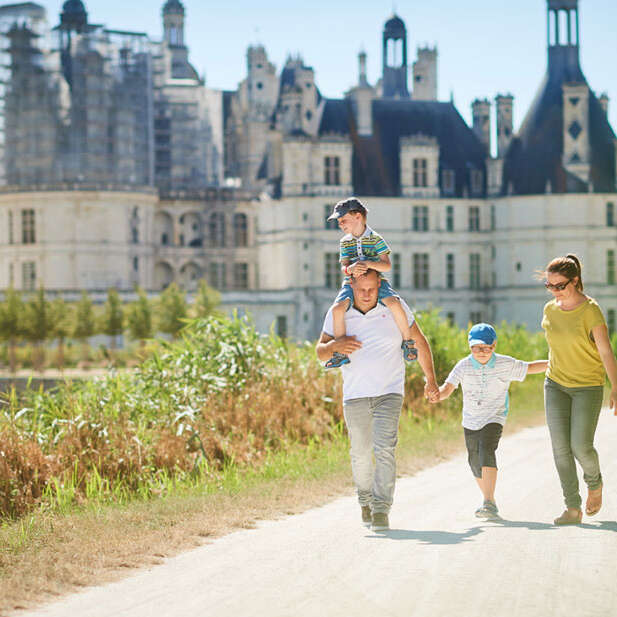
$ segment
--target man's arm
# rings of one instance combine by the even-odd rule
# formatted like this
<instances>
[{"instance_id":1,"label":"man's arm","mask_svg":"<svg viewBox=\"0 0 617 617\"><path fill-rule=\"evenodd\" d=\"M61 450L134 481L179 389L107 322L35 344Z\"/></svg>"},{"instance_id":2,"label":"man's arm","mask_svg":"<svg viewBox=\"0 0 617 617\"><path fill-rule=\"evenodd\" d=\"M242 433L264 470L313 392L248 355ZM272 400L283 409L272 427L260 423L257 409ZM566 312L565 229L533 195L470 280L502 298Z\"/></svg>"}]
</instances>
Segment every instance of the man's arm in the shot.
<instances>
[{"instance_id":1,"label":"man's arm","mask_svg":"<svg viewBox=\"0 0 617 617\"><path fill-rule=\"evenodd\" d=\"M448 398L454 391L456 389L454 385L446 381L439 389L439 396L438 401L430 401L432 402L436 402L444 400Z\"/></svg>"},{"instance_id":2,"label":"man's arm","mask_svg":"<svg viewBox=\"0 0 617 617\"><path fill-rule=\"evenodd\" d=\"M410 332L418 350L418 361L426 377L425 394L431 402L439 400L439 390L436 381L432 354L429 343L415 320Z\"/></svg>"},{"instance_id":3,"label":"man's arm","mask_svg":"<svg viewBox=\"0 0 617 617\"><path fill-rule=\"evenodd\" d=\"M345 336L335 340L332 336L322 332L321 336L316 346L316 353L318 358L321 362L325 362L330 359L335 352L342 353L348 355L361 348L362 346L362 342L356 340L355 336Z\"/></svg>"}]
</instances>

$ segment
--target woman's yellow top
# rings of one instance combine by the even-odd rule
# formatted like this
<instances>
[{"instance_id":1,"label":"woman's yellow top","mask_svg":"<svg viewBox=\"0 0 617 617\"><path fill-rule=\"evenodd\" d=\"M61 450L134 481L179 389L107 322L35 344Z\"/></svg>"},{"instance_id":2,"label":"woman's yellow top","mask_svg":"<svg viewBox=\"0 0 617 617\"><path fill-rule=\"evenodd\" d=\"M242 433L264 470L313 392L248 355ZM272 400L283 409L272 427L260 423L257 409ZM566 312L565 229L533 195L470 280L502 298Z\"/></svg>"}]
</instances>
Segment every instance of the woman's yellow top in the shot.
<instances>
[{"instance_id":1,"label":"woman's yellow top","mask_svg":"<svg viewBox=\"0 0 617 617\"><path fill-rule=\"evenodd\" d=\"M580 387L605 385L605 369L591 333L593 328L606 323L598 303L592 297L572 310L567 311L560 308L554 299L545 305L541 325L544 330L549 348L548 368L546 374L550 379L565 387Z\"/></svg>"}]
</instances>

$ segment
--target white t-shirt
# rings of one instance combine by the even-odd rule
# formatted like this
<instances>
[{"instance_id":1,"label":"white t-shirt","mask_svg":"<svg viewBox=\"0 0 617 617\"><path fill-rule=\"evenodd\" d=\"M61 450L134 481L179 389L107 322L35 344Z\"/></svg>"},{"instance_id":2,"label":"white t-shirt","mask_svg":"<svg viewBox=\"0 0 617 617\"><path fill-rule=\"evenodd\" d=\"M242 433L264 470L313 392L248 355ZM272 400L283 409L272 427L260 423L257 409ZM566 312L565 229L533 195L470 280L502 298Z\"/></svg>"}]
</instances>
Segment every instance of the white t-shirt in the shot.
<instances>
[{"instance_id":1,"label":"white t-shirt","mask_svg":"<svg viewBox=\"0 0 617 617\"><path fill-rule=\"evenodd\" d=\"M484 365L478 362L470 355L459 361L452 370L445 381L456 387L461 383L463 391L463 412L462 425L467 429L478 430L490 423L498 423L504 426L509 407L508 390L511 381L524 381L528 371L528 363L511 357L494 353L488 362Z\"/></svg>"},{"instance_id":2,"label":"white t-shirt","mask_svg":"<svg viewBox=\"0 0 617 617\"><path fill-rule=\"evenodd\" d=\"M353 336L362 343L362 347L349 356L350 362L341 368L343 376L343 400L380 396L393 393L404 395L405 364L401 347L402 337L390 310L379 303L365 314L352 307L345 314L346 335ZM332 308L325 317L323 332L333 337L333 325ZM414 322L414 315L405 302L401 301L411 327Z\"/></svg>"}]
</instances>

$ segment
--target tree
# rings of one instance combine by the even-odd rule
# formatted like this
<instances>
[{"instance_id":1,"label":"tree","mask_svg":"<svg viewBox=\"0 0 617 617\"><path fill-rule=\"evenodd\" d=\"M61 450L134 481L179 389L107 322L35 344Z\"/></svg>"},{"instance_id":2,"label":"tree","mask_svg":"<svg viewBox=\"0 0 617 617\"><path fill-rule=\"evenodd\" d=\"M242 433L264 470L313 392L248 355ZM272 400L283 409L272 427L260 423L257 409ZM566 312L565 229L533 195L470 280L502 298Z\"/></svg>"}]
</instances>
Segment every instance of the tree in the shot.
<instances>
[{"instance_id":1,"label":"tree","mask_svg":"<svg viewBox=\"0 0 617 617\"><path fill-rule=\"evenodd\" d=\"M15 373L17 364L16 359L16 349L17 343L23 335L23 318L24 306L20 294L11 287L5 292L5 300L0 306L0 340L8 342L9 360L10 373Z\"/></svg>"},{"instance_id":2,"label":"tree","mask_svg":"<svg viewBox=\"0 0 617 617\"><path fill-rule=\"evenodd\" d=\"M53 317L50 302L46 299L45 292L41 285L36 293L28 302L25 307L25 320L24 325L25 337L32 342L34 346L32 359L34 368L39 371L42 370L45 360L45 351L42 345L53 336Z\"/></svg>"},{"instance_id":3,"label":"tree","mask_svg":"<svg viewBox=\"0 0 617 617\"><path fill-rule=\"evenodd\" d=\"M195 318L204 318L214 313L220 304L221 297L219 292L208 285L205 280L201 280L199 286L195 299L191 307L191 316Z\"/></svg>"},{"instance_id":4,"label":"tree","mask_svg":"<svg viewBox=\"0 0 617 617\"><path fill-rule=\"evenodd\" d=\"M152 319L152 307L143 289L137 287L138 300L129 306L127 314L127 324L130 335L133 339L139 340L142 350L145 345L145 339L152 338L153 334Z\"/></svg>"},{"instance_id":5,"label":"tree","mask_svg":"<svg viewBox=\"0 0 617 617\"><path fill-rule=\"evenodd\" d=\"M122 333L124 328L124 313L121 300L117 290L112 288L108 290L108 294L104 309L102 321L102 332L111 338L111 346L112 350L116 350L117 344L116 337Z\"/></svg>"},{"instance_id":6,"label":"tree","mask_svg":"<svg viewBox=\"0 0 617 617\"><path fill-rule=\"evenodd\" d=\"M73 307L69 305L59 296L52 302L51 307L53 330L53 335L58 341L57 364L58 368L63 369L65 356L64 351L64 346L66 338L70 336L72 331L73 311Z\"/></svg>"},{"instance_id":7,"label":"tree","mask_svg":"<svg viewBox=\"0 0 617 617\"><path fill-rule=\"evenodd\" d=\"M171 283L160 295L158 301L158 330L164 333L171 334L173 338L177 338L179 332L182 328L188 312L185 292L179 289L175 283Z\"/></svg>"},{"instance_id":8,"label":"tree","mask_svg":"<svg viewBox=\"0 0 617 617\"><path fill-rule=\"evenodd\" d=\"M82 345L82 361L85 365L88 361L89 349L87 340L96 333L96 322L92 300L84 290L76 306L75 313L75 321L72 334L74 338L80 341Z\"/></svg>"}]
</instances>

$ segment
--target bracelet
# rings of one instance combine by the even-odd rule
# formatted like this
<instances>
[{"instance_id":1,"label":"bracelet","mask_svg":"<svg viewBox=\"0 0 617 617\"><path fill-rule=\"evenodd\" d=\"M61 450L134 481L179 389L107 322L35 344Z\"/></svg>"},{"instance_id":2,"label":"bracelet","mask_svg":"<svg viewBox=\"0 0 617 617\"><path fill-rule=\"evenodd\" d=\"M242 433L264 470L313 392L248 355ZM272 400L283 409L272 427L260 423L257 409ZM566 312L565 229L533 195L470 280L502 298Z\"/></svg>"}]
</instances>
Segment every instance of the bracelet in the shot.
<instances>
[{"instance_id":1,"label":"bracelet","mask_svg":"<svg viewBox=\"0 0 617 617\"><path fill-rule=\"evenodd\" d=\"M349 267L350 266L344 266L344 272L346 276L350 276Z\"/></svg>"}]
</instances>

